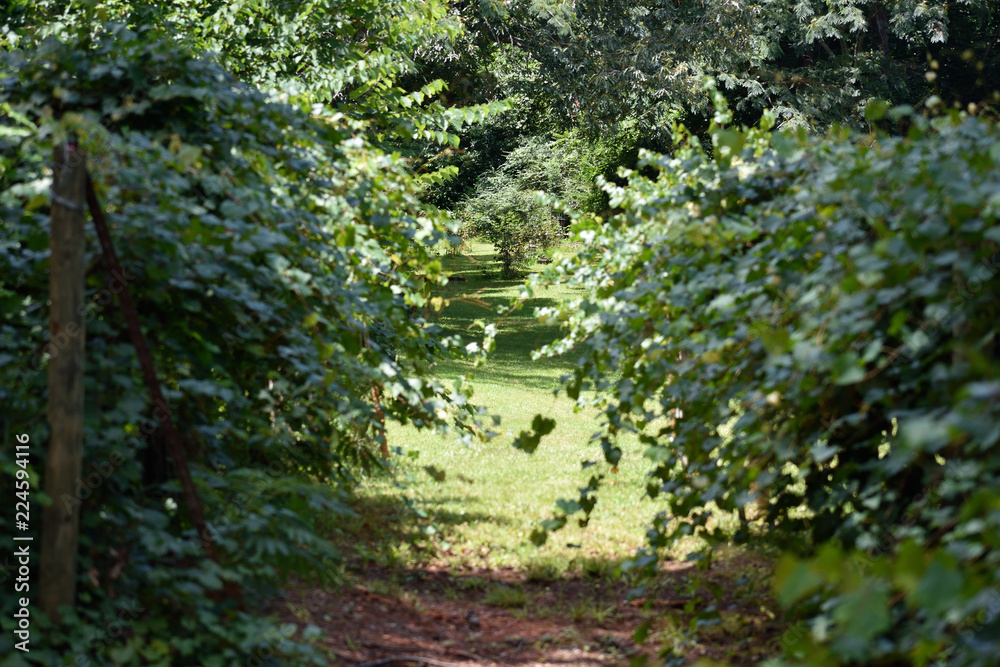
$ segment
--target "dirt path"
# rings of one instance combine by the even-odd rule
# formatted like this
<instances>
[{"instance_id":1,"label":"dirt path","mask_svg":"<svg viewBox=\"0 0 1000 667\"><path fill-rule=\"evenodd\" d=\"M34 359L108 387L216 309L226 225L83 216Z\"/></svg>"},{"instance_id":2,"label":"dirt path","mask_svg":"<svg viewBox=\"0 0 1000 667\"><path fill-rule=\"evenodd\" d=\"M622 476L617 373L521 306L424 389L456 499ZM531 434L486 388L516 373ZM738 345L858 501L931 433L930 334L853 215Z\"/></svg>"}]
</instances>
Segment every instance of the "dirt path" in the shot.
<instances>
[{"instance_id":1,"label":"dirt path","mask_svg":"<svg viewBox=\"0 0 1000 667\"><path fill-rule=\"evenodd\" d=\"M691 587L684 567L668 574L655 595L632 603L626 602L628 587L624 582L586 577L527 582L515 571L479 571L454 575L434 567L398 572L370 566L355 574L358 584L331 593L302 585L288 589L282 598L274 601L272 611L298 626L315 625L324 631L324 644L338 659L336 664L372 667L424 664L461 667L501 665L562 665L599 666L641 664L664 664L657 656L663 645L675 644L674 653L690 663L703 656L738 664L752 664L771 651L780 627L753 600L727 599L723 621L707 628L701 641L686 639L682 630L690 626L693 612L690 594L685 600L684 587ZM642 647L635 644L632 633L646 620L652 624L650 639ZM713 577L721 584L732 583L724 571Z\"/></svg>"}]
</instances>

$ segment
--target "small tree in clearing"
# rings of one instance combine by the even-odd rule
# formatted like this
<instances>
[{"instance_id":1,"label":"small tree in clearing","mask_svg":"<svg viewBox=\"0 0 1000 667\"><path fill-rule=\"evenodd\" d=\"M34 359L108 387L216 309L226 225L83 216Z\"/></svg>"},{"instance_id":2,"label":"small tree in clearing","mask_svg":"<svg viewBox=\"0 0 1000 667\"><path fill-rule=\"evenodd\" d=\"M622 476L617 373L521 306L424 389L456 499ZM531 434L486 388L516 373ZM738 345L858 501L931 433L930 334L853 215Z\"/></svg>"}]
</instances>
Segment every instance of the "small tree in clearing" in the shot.
<instances>
[{"instance_id":1,"label":"small tree in clearing","mask_svg":"<svg viewBox=\"0 0 1000 667\"><path fill-rule=\"evenodd\" d=\"M549 193L572 206L578 206L591 192L592 188L581 170L582 159L578 145L572 142L534 137L509 154L503 166L481 179L472 196L465 200L461 210L468 232L491 242L496 247L501 277L505 279L515 278L523 267L561 237L561 228L550 205L540 202L537 192Z\"/></svg>"},{"instance_id":2,"label":"small tree in clearing","mask_svg":"<svg viewBox=\"0 0 1000 667\"><path fill-rule=\"evenodd\" d=\"M522 268L545 249L553 244L560 235L560 227L546 207L528 199L523 193L511 193L501 209L488 212L478 211L466 217L470 232L482 237L494 245L500 267L500 278L505 279L515 279Z\"/></svg>"}]
</instances>

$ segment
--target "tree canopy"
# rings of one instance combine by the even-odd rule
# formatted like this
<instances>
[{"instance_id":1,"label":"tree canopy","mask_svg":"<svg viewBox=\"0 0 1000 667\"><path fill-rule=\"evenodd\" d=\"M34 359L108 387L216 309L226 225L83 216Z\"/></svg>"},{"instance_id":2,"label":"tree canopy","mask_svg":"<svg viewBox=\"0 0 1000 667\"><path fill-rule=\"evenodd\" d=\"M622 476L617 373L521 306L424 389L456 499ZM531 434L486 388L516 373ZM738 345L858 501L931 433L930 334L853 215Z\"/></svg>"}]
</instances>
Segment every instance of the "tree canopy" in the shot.
<instances>
[{"instance_id":1,"label":"tree canopy","mask_svg":"<svg viewBox=\"0 0 1000 667\"><path fill-rule=\"evenodd\" d=\"M967 2L873 2L850 0L835 3L770 1L753 3L712 0L693 2L611 0L585 3L552 0L484 3L469 23L483 39L512 43L536 64L537 71L519 81L528 97L543 97L561 119L599 130L631 117L653 132L667 135L676 115L702 115L710 110L701 91L705 76L714 77L735 111L753 122L765 108L774 111L779 126L826 127L832 123L863 124L865 107L873 100L887 100L895 104L914 104L933 93L979 104L997 88L995 40L999 10L994 0L971 0ZM935 77L927 78L928 60L934 60Z\"/></svg>"}]
</instances>

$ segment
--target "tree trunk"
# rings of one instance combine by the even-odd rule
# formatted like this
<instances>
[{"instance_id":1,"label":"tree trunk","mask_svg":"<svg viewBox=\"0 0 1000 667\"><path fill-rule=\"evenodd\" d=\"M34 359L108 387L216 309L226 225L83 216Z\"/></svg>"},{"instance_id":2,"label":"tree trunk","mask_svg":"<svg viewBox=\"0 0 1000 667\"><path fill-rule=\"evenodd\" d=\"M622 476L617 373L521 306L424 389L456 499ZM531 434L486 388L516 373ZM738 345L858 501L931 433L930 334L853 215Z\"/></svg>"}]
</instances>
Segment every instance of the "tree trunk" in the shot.
<instances>
[{"instance_id":1,"label":"tree trunk","mask_svg":"<svg viewBox=\"0 0 1000 667\"><path fill-rule=\"evenodd\" d=\"M57 146L54 152L50 244L50 330L48 380L48 417L50 432L45 469L44 491L53 501L43 512L39 582L39 607L57 623L60 619L58 610L61 605L73 606L75 599L76 571L80 503L76 500L83 455L84 363L85 338L83 313L84 275L84 235L85 161L74 139Z\"/></svg>"}]
</instances>

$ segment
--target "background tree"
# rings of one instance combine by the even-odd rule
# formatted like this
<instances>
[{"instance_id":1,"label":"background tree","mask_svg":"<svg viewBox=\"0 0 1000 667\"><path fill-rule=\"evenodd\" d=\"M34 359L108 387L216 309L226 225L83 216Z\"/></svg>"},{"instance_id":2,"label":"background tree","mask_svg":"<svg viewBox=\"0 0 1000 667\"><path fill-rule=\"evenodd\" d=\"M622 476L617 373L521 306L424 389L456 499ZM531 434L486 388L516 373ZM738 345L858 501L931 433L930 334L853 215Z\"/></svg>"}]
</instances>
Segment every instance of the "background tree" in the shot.
<instances>
[{"instance_id":1,"label":"background tree","mask_svg":"<svg viewBox=\"0 0 1000 667\"><path fill-rule=\"evenodd\" d=\"M679 115L705 116L710 110L700 92L706 75L715 78L739 117L754 122L764 108L775 110L779 125L821 127L834 123L864 124L864 108L874 99L913 104L935 92L949 103L997 104L992 95L997 88L998 8L995 0L974 0L962 3L802 2L739 3L717 0L689 4L662 1L577 3L549 0L542 2L484 3L470 21L485 26L478 34L514 44L537 63L537 73L523 81L523 90L534 99L543 97L562 120L601 132L626 118L636 119L653 134L667 140L672 120Z\"/></svg>"},{"instance_id":2,"label":"background tree","mask_svg":"<svg viewBox=\"0 0 1000 667\"><path fill-rule=\"evenodd\" d=\"M537 257L564 234L552 206L539 197L539 192L561 197L568 205L579 206L587 199L591 189L582 170L584 145L569 137L548 142L533 136L508 155L502 166L480 179L473 194L462 203L460 214L465 223L468 234L479 235L493 243L497 251L501 277L507 279L516 277L518 272L528 261Z\"/></svg>"}]
</instances>

